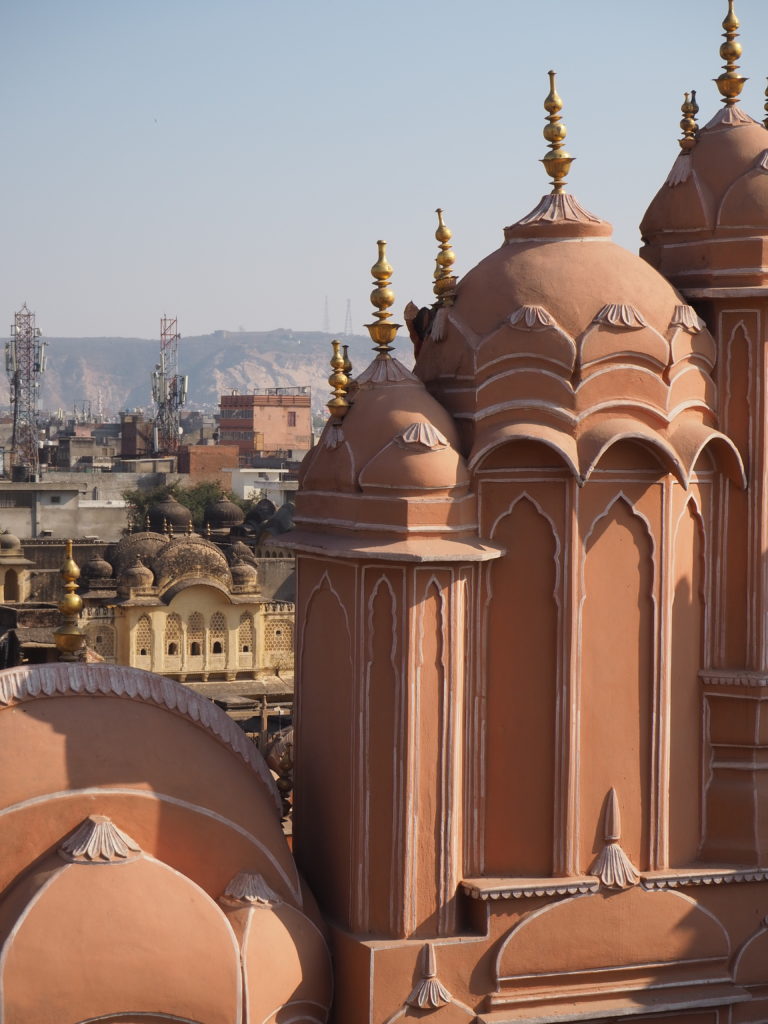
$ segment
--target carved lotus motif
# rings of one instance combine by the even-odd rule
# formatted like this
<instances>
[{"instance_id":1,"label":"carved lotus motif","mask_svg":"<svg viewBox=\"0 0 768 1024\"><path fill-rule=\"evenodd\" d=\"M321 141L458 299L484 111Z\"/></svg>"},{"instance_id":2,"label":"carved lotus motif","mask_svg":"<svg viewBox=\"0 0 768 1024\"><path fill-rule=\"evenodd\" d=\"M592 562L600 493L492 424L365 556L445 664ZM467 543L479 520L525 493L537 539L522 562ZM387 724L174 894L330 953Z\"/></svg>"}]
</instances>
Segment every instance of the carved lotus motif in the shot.
<instances>
[{"instance_id":1,"label":"carved lotus motif","mask_svg":"<svg viewBox=\"0 0 768 1024\"><path fill-rule=\"evenodd\" d=\"M95 815L85 819L82 823L60 846L58 852L63 859L79 863L101 863L122 862L133 859L142 852L139 845L105 816Z\"/></svg>"},{"instance_id":2,"label":"carved lotus motif","mask_svg":"<svg viewBox=\"0 0 768 1024\"><path fill-rule=\"evenodd\" d=\"M225 890L224 897L229 901L261 906L273 906L281 902L280 898L265 881L262 875L252 872L240 872L230 881Z\"/></svg>"}]
</instances>

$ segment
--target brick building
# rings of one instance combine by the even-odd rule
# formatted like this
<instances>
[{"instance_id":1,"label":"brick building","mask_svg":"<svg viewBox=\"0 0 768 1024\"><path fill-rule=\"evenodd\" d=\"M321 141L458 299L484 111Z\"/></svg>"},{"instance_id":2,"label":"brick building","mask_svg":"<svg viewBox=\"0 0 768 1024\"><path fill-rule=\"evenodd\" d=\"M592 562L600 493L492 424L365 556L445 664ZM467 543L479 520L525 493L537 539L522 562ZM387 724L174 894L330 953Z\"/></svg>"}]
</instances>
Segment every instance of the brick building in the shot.
<instances>
[{"instance_id":1,"label":"brick building","mask_svg":"<svg viewBox=\"0 0 768 1024\"><path fill-rule=\"evenodd\" d=\"M222 444L236 444L241 457L271 452L292 453L305 453L312 445L311 406L311 389L307 387L270 388L259 394L233 394L220 396L220 413L219 439Z\"/></svg>"}]
</instances>

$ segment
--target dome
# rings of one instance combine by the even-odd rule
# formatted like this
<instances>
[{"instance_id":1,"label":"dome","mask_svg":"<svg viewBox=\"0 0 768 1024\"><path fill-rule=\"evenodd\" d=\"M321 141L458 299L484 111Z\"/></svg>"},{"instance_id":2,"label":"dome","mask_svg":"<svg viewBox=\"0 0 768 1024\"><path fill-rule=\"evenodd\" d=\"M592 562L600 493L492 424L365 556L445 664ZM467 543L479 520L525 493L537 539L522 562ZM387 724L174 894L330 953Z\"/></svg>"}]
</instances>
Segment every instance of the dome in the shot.
<instances>
[{"instance_id":1,"label":"dome","mask_svg":"<svg viewBox=\"0 0 768 1024\"><path fill-rule=\"evenodd\" d=\"M256 568L251 564L246 562L237 556L232 562L230 568L233 584L236 588L253 589L257 586L258 580L258 573Z\"/></svg>"},{"instance_id":2,"label":"dome","mask_svg":"<svg viewBox=\"0 0 768 1024\"><path fill-rule=\"evenodd\" d=\"M651 203L641 223L641 233L646 243L658 243L668 236L678 242L700 236L746 234L754 232L768 233L768 131L737 106L726 106L698 133L694 148L679 155L667 179Z\"/></svg>"},{"instance_id":3,"label":"dome","mask_svg":"<svg viewBox=\"0 0 768 1024\"><path fill-rule=\"evenodd\" d=\"M148 517L153 531L163 532L166 523L175 532L183 532L192 522L192 513L173 497L169 496L149 508Z\"/></svg>"},{"instance_id":4,"label":"dome","mask_svg":"<svg viewBox=\"0 0 768 1024\"><path fill-rule=\"evenodd\" d=\"M137 556L133 564L123 571L118 578L118 585L121 590L138 589L150 586L154 583L154 577L152 571L143 562L140 556Z\"/></svg>"},{"instance_id":5,"label":"dome","mask_svg":"<svg viewBox=\"0 0 768 1024\"><path fill-rule=\"evenodd\" d=\"M425 490L418 466L424 466L425 460L418 457L425 452L457 447L458 435L451 416L428 392L420 380L399 361L381 352L357 379L353 402L341 425L333 419L328 422L319 443L302 465L300 484L304 490L349 492L397 488L399 483L398 462L410 462L405 489ZM429 445L402 440L406 437L430 438Z\"/></svg>"},{"instance_id":6,"label":"dome","mask_svg":"<svg viewBox=\"0 0 768 1024\"><path fill-rule=\"evenodd\" d=\"M283 1018L322 1023L326 1018L331 1003L332 989L331 963L324 938L310 919L299 910L282 901L257 873L242 872L232 880L220 902L240 942L244 984L250 1019L257 1021L275 1021ZM271 965L265 972L264 963Z\"/></svg>"},{"instance_id":7,"label":"dome","mask_svg":"<svg viewBox=\"0 0 768 1024\"><path fill-rule=\"evenodd\" d=\"M155 532L148 531L126 535L113 547L107 552L108 560L112 565L114 577L119 577L128 567L133 565L137 556L146 564L150 564L153 557L168 541L167 537Z\"/></svg>"},{"instance_id":8,"label":"dome","mask_svg":"<svg viewBox=\"0 0 768 1024\"><path fill-rule=\"evenodd\" d=\"M163 1017L226 1024L238 1018L241 996L239 960L231 927L218 905L190 879L140 851L138 844L105 816L91 816L59 846L58 855L50 856L19 884L0 907L1 934L6 935L0 956L1 1015L4 1020L29 1020L42 1024L99 1019L115 1015ZM55 951L57 956L45 955L46 971L40 971L41 951Z\"/></svg>"},{"instance_id":9,"label":"dome","mask_svg":"<svg viewBox=\"0 0 768 1024\"><path fill-rule=\"evenodd\" d=\"M203 519L214 529L230 529L241 524L244 520L245 516L241 508L229 499L222 498L206 506Z\"/></svg>"},{"instance_id":10,"label":"dome","mask_svg":"<svg viewBox=\"0 0 768 1024\"><path fill-rule=\"evenodd\" d=\"M0 534L0 557L21 554L21 542L18 537L9 532Z\"/></svg>"},{"instance_id":11,"label":"dome","mask_svg":"<svg viewBox=\"0 0 768 1024\"><path fill-rule=\"evenodd\" d=\"M232 585L232 576L225 556L215 544L197 535L184 535L168 540L163 548L154 557L152 565L159 589L162 593L166 588L171 587L191 578L196 582L208 581L217 583L220 588L230 589Z\"/></svg>"},{"instance_id":12,"label":"dome","mask_svg":"<svg viewBox=\"0 0 768 1024\"><path fill-rule=\"evenodd\" d=\"M535 441L553 448L582 483L614 440L629 439L651 449L662 466L686 482L700 451L711 440L718 440L734 479L744 479L739 456L729 440L715 430L714 340L696 313L655 269L611 240L611 226L583 208L570 194L557 192L545 197L531 214L504 230L504 243L457 283L453 305L440 309L422 339L415 372L464 426L463 446L472 468L497 447L512 440Z\"/></svg>"},{"instance_id":13,"label":"dome","mask_svg":"<svg viewBox=\"0 0 768 1024\"><path fill-rule=\"evenodd\" d=\"M112 566L99 553L94 553L91 557L85 564L82 571L82 575L84 579L93 581L110 579L112 576Z\"/></svg>"}]
</instances>

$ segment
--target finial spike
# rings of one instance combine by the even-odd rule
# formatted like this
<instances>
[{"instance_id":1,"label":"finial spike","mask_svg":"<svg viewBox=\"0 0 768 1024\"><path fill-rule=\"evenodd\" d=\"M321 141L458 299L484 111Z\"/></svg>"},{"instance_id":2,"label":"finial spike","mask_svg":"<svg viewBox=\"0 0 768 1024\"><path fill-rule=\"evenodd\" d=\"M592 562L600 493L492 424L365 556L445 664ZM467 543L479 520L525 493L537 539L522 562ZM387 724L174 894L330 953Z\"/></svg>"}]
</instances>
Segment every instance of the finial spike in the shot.
<instances>
[{"instance_id":1,"label":"finial spike","mask_svg":"<svg viewBox=\"0 0 768 1024\"><path fill-rule=\"evenodd\" d=\"M349 403L346 396L349 383L349 379L345 371L345 359L340 350L341 344L337 339L331 342L333 353L330 362L333 372L327 380L333 390L334 394L327 404L329 410L332 416L338 419L342 419L349 409Z\"/></svg>"},{"instance_id":2,"label":"finial spike","mask_svg":"<svg viewBox=\"0 0 768 1024\"><path fill-rule=\"evenodd\" d=\"M434 282L433 290L440 305L452 305L455 296L456 278L452 273L452 268L455 261L455 254L451 246L452 231L445 225L443 217L443 210L439 207L436 211L438 218L438 227L435 233L435 237L439 244L439 250L435 261Z\"/></svg>"},{"instance_id":3,"label":"finial spike","mask_svg":"<svg viewBox=\"0 0 768 1024\"><path fill-rule=\"evenodd\" d=\"M725 42L720 46L720 56L725 61L723 73L715 80L716 84L725 104L731 106L737 103L745 83L747 79L739 75L737 62L743 52L741 44L737 40L740 23L734 9L734 0L728 0L728 12L722 23L724 31Z\"/></svg>"},{"instance_id":4,"label":"finial spike","mask_svg":"<svg viewBox=\"0 0 768 1024\"><path fill-rule=\"evenodd\" d=\"M69 538L66 543L66 551L65 560L60 570L60 574L64 581L64 596L57 606L63 618L63 624L54 633L54 641L62 661L79 661L78 654L85 644L86 638L78 626L78 618L83 606L83 601L77 593L77 580L80 576L80 570L73 557L73 542Z\"/></svg>"},{"instance_id":5,"label":"finial spike","mask_svg":"<svg viewBox=\"0 0 768 1024\"><path fill-rule=\"evenodd\" d=\"M391 322L390 308L394 302L395 295L390 286L390 280L392 276L392 268L386 258L386 241L380 240L376 243L378 247L378 259L371 269L375 287L371 293L371 301L376 310L374 314L377 322L365 325L380 357L388 359L396 333L401 325Z\"/></svg>"},{"instance_id":6,"label":"finial spike","mask_svg":"<svg viewBox=\"0 0 768 1024\"><path fill-rule=\"evenodd\" d=\"M683 137L679 140L679 144L684 154L689 154L696 145L698 132L698 125L696 121L696 115L699 109L696 99L696 91L692 89L691 93L686 92L684 101L680 108L684 116L680 122L680 127L683 132Z\"/></svg>"},{"instance_id":7,"label":"finial spike","mask_svg":"<svg viewBox=\"0 0 768 1024\"><path fill-rule=\"evenodd\" d=\"M560 116L563 105L562 100L556 90L556 71L548 71L550 82L550 91L544 102L548 123L543 132L545 140L550 144L550 148L542 159L546 172L552 179L552 194L559 194L564 191L565 181L574 159L564 149L564 141L567 135L567 129Z\"/></svg>"}]
</instances>

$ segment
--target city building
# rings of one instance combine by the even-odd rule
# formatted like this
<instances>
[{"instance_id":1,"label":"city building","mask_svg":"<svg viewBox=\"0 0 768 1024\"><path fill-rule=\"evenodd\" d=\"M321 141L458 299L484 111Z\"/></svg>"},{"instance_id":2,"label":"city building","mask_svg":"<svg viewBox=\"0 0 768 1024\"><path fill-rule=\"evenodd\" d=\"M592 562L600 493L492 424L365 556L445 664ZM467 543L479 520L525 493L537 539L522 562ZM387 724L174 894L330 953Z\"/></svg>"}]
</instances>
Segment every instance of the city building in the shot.
<instances>
[{"instance_id":1,"label":"city building","mask_svg":"<svg viewBox=\"0 0 768 1024\"><path fill-rule=\"evenodd\" d=\"M253 456L280 452L287 459L301 458L312 446L311 391L309 387L267 388L262 394L236 394L222 395L220 401L219 441L224 444L237 444L241 458L248 464L248 459Z\"/></svg>"}]
</instances>

